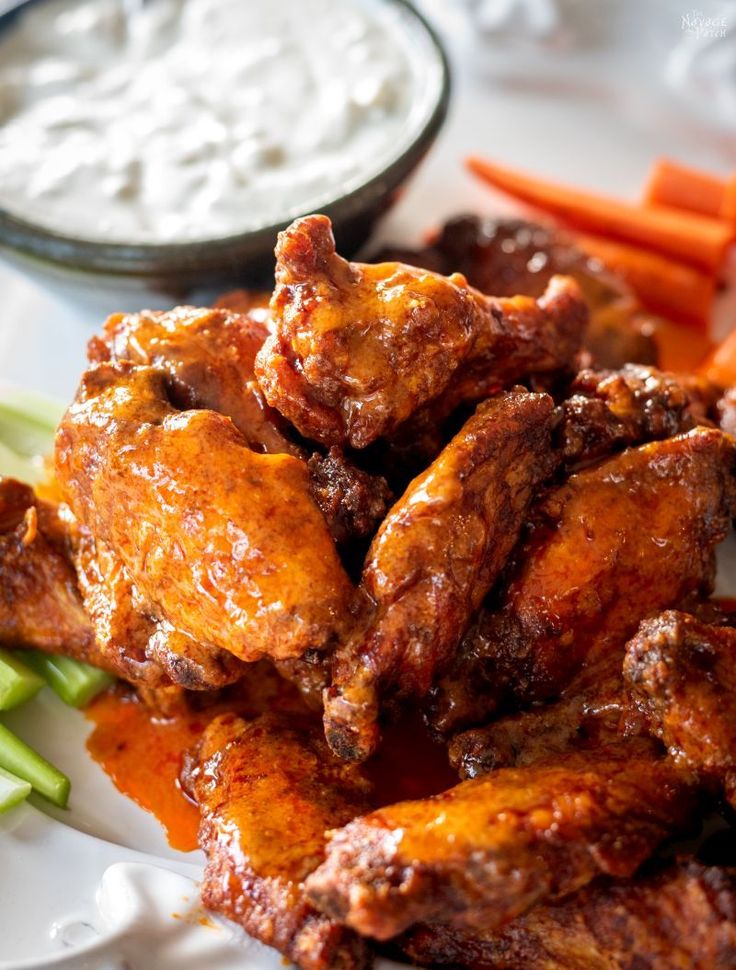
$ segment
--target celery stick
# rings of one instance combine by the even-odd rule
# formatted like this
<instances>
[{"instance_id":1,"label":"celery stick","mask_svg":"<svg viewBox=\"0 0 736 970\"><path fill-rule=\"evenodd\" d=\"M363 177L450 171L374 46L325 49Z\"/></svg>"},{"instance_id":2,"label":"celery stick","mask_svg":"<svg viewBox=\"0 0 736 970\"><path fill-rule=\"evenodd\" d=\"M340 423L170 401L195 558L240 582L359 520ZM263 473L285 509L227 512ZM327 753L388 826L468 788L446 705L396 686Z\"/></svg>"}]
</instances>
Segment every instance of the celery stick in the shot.
<instances>
[{"instance_id":1,"label":"celery stick","mask_svg":"<svg viewBox=\"0 0 736 970\"><path fill-rule=\"evenodd\" d=\"M45 654L39 651L30 650L23 653L26 661L49 685L65 704L78 708L84 706L113 682L114 678L103 670L68 657Z\"/></svg>"},{"instance_id":2,"label":"celery stick","mask_svg":"<svg viewBox=\"0 0 736 970\"><path fill-rule=\"evenodd\" d=\"M58 807L66 808L70 789L70 780L33 749L18 738L4 725L0 723L0 767L30 783L34 789Z\"/></svg>"},{"instance_id":3,"label":"celery stick","mask_svg":"<svg viewBox=\"0 0 736 970\"><path fill-rule=\"evenodd\" d=\"M21 456L8 447L0 439L0 476L11 477L33 485L43 477L43 463L40 459L36 461Z\"/></svg>"},{"instance_id":4,"label":"celery stick","mask_svg":"<svg viewBox=\"0 0 736 970\"><path fill-rule=\"evenodd\" d=\"M0 769L0 813L4 812L25 800L30 793L32 788L30 783L1 768Z\"/></svg>"},{"instance_id":5,"label":"celery stick","mask_svg":"<svg viewBox=\"0 0 736 970\"><path fill-rule=\"evenodd\" d=\"M46 454L52 450L55 430L63 414L64 408L50 399L32 392L17 390L0 394L0 441L21 456L30 457Z\"/></svg>"},{"instance_id":6,"label":"celery stick","mask_svg":"<svg viewBox=\"0 0 736 970\"><path fill-rule=\"evenodd\" d=\"M41 676L23 663L20 659L5 649L0 648L0 711L8 710L21 704L35 696L43 686L45 682Z\"/></svg>"}]
</instances>

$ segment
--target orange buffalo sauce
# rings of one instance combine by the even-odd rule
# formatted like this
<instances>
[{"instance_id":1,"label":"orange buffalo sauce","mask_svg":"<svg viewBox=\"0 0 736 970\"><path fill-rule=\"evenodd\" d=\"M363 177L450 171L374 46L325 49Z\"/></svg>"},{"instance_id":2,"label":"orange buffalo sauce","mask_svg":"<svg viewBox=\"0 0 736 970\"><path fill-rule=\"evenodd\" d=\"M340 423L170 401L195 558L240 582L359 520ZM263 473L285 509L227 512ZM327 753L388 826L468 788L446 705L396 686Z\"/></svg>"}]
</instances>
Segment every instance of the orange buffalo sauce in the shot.
<instances>
[{"instance_id":1,"label":"orange buffalo sauce","mask_svg":"<svg viewBox=\"0 0 736 970\"><path fill-rule=\"evenodd\" d=\"M169 718L156 717L131 694L113 691L100 695L85 711L86 717L96 725L87 743L88 751L112 779L119 791L156 816L164 828L170 845L181 852L197 849L198 810L180 789L179 778L184 753L194 744L206 725L207 719L190 712L181 713Z\"/></svg>"},{"instance_id":2,"label":"orange buffalo sauce","mask_svg":"<svg viewBox=\"0 0 736 970\"><path fill-rule=\"evenodd\" d=\"M164 827L170 846L181 851L197 849L198 810L181 790L179 779L184 756L195 744L211 718L227 709L253 718L265 710L298 711L304 709L294 689L272 677L262 679L255 689L252 684L194 712L183 706L177 713L165 717L155 714L131 693L120 687L98 697L84 712L95 727L87 743L88 752L110 777L120 792L154 815ZM418 714L412 713L385 729L383 742L375 756L366 763L365 772L373 786L375 807L407 799L422 798L442 791L457 783L457 776L449 766L445 747L431 739Z\"/></svg>"}]
</instances>

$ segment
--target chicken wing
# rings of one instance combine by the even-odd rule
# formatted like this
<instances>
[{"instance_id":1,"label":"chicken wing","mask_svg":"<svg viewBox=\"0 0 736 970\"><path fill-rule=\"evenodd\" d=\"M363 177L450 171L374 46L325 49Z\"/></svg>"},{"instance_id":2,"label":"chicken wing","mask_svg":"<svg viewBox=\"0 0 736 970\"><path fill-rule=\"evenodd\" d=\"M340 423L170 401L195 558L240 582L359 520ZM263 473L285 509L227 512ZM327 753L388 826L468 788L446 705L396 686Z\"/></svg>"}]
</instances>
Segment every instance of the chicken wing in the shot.
<instances>
[{"instance_id":1,"label":"chicken wing","mask_svg":"<svg viewBox=\"0 0 736 970\"><path fill-rule=\"evenodd\" d=\"M524 296L502 301L486 297L469 287L460 274L448 278L395 263L372 265L349 263L337 255L329 221L325 216L312 216L295 221L278 239L276 285L271 306L275 329L256 358L256 373L268 403L280 410L304 435L329 445L347 443L360 449L396 428L423 404L441 395L462 363L483 371L485 387L509 385L528 373L556 371L568 367L577 350L586 321L586 308L574 281L556 278L538 302Z\"/></svg>"},{"instance_id":2,"label":"chicken wing","mask_svg":"<svg viewBox=\"0 0 736 970\"><path fill-rule=\"evenodd\" d=\"M211 409L230 418L253 451L271 454L289 454L309 461L313 496L326 518L336 541L341 542L372 535L388 508L390 492L384 478L370 475L354 466L339 449L332 449L326 457L317 452L311 456L278 412L267 405L255 379L254 360L268 333L265 323L251 312L247 315L224 309L207 309L183 306L166 312L149 311L138 314L115 314L107 319L102 336L93 338L89 345L89 357L92 362L129 362L153 367L167 375L169 392L183 408Z\"/></svg>"},{"instance_id":3,"label":"chicken wing","mask_svg":"<svg viewBox=\"0 0 736 970\"><path fill-rule=\"evenodd\" d=\"M303 881L323 860L327 829L344 824L366 807L369 787L357 769L332 758L319 731L293 717L287 722L268 714L249 722L225 714L209 724L199 748L198 766L185 782L201 808L200 842L208 857L201 893L206 906L241 924L251 936L278 949L303 970L358 970L371 964L367 943L349 930L316 911L304 897Z\"/></svg>"},{"instance_id":4,"label":"chicken wing","mask_svg":"<svg viewBox=\"0 0 736 970\"><path fill-rule=\"evenodd\" d=\"M597 367L618 368L628 362L657 363L657 350L653 336L655 321L643 312L623 281L595 259L589 257L579 249L572 238L559 230L517 219L493 219L474 216L461 216L448 220L431 246L419 251L389 250L382 258L397 260L447 275L459 271L481 292L502 297L522 293L534 297L540 297L554 274L573 277L580 285L591 312L589 325L582 340Z\"/></svg>"},{"instance_id":5,"label":"chicken wing","mask_svg":"<svg viewBox=\"0 0 736 970\"><path fill-rule=\"evenodd\" d=\"M425 965L482 970L728 970L736 965L736 871L703 865L689 860L659 872L622 883L602 879L559 903L537 906L502 930L467 929L451 925L417 927L399 942L402 950L412 961Z\"/></svg>"},{"instance_id":6,"label":"chicken wing","mask_svg":"<svg viewBox=\"0 0 736 970\"><path fill-rule=\"evenodd\" d=\"M736 628L705 624L687 613L668 611L643 621L627 647L624 665L624 676L638 713L643 716L652 733L663 742L676 763L697 771L704 779L721 783L732 805L736 806Z\"/></svg>"},{"instance_id":7,"label":"chicken wing","mask_svg":"<svg viewBox=\"0 0 736 970\"><path fill-rule=\"evenodd\" d=\"M175 684L190 690L211 690L233 683L243 675L244 665L227 651L203 645L147 613L146 607L122 563L103 542L94 540L87 530L82 529L76 544L74 560L85 609L94 628L97 649L122 678L137 686L158 690Z\"/></svg>"},{"instance_id":8,"label":"chicken wing","mask_svg":"<svg viewBox=\"0 0 736 970\"><path fill-rule=\"evenodd\" d=\"M580 672L558 701L503 717L484 726L458 733L451 740L448 751L451 763L462 778L473 778L503 767L521 767L552 759L575 749L599 746L613 742L619 737L619 727L625 708L621 657L613 651Z\"/></svg>"},{"instance_id":9,"label":"chicken wing","mask_svg":"<svg viewBox=\"0 0 736 970\"><path fill-rule=\"evenodd\" d=\"M150 615L203 645L227 651L244 660L297 657L309 649L323 649L334 642L347 621L353 593L324 520L310 496L306 464L293 456L254 454L229 419L210 410L176 411L167 398L164 375L152 369L120 364L101 364L87 371L76 400L60 424L56 446L57 476L75 516L120 559Z\"/></svg>"},{"instance_id":10,"label":"chicken wing","mask_svg":"<svg viewBox=\"0 0 736 970\"><path fill-rule=\"evenodd\" d=\"M333 831L327 846L327 860L306 879L307 895L321 911L367 935L385 941L417 922L436 920L499 928L541 900L559 897L582 887L598 875L630 876L668 834L683 826L693 809L692 784L669 760L657 758L648 742L630 742L615 747L571 755L552 764L500 771L462 783L439 796L385 807Z\"/></svg>"},{"instance_id":11,"label":"chicken wing","mask_svg":"<svg viewBox=\"0 0 736 970\"><path fill-rule=\"evenodd\" d=\"M715 402L717 395L716 389L703 379L675 376L641 365L627 364L618 371L581 370L571 386L570 395L562 404L561 438L566 463L574 464L605 456L626 446L666 438L691 429L700 424L709 425L708 412Z\"/></svg>"},{"instance_id":12,"label":"chicken wing","mask_svg":"<svg viewBox=\"0 0 736 970\"><path fill-rule=\"evenodd\" d=\"M715 572L714 547L728 534L735 496L733 473L736 446L730 437L715 429L697 428L683 435L634 448L571 476L566 483L546 496L532 513L533 524L530 535L517 551L516 564L498 610L484 610L463 641L453 666L432 692L430 718L437 729L445 732L483 722L505 696L527 703L560 695L582 664L612 650L621 650L644 615L680 604L688 595L709 595Z\"/></svg>"},{"instance_id":13,"label":"chicken wing","mask_svg":"<svg viewBox=\"0 0 736 970\"><path fill-rule=\"evenodd\" d=\"M367 621L335 655L333 682L325 697L325 730L331 748L343 758L363 760L377 745L379 697L383 693L422 696L427 692L435 675L449 660L467 624L504 565L516 541L535 488L552 472L556 460L550 445L555 409L551 397L514 389L484 403L425 473L415 479L384 521L369 550L361 584L370 601Z\"/></svg>"},{"instance_id":14,"label":"chicken wing","mask_svg":"<svg viewBox=\"0 0 736 970\"><path fill-rule=\"evenodd\" d=\"M74 570L69 557L63 524L52 506L37 499L31 487L3 476L0 480L0 642L11 646L32 647L54 653L65 653L85 660L94 649L94 638L80 598Z\"/></svg>"}]
</instances>

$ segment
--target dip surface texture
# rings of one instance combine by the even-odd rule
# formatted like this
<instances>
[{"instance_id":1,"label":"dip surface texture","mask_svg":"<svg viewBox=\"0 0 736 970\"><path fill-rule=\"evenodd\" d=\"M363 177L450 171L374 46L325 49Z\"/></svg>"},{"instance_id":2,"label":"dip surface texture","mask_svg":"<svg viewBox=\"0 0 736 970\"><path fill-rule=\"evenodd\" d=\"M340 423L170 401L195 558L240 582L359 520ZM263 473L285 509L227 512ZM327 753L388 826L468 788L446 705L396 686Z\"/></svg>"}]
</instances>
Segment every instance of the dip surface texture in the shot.
<instances>
[{"instance_id":1,"label":"dip surface texture","mask_svg":"<svg viewBox=\"0 0 736 970\"><path fill-rule=\"evenodd\" d=\"M105 242L168 243L218 238L267 226L320 207L375 175L407 148L430 116L440 81L440 64L428 38L401 7L382 0L153 0L50 0L29 6L0 38L0 206L13 215L66 235Z\"/></svg>"}]
</instances>

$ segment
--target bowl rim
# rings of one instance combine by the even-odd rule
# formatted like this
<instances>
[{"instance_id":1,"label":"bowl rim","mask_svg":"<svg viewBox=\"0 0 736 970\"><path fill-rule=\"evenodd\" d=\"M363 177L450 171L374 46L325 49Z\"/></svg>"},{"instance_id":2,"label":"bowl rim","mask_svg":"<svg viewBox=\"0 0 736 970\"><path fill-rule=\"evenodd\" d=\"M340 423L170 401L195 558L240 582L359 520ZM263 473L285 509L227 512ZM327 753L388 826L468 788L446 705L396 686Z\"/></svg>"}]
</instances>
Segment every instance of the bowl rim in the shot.
<instances>
[{"instance_id":1,"label":"bowl rim","mask_svg":"<svg viewBox=\"0 0 736 970\"><path fill-rule=\"evenodd\" d=\"M292 217L246 231L177 243L144 243L102 242L49 229L11 213L0 205L0 246L43 261L86 273L110 274L122 277L153 277L195 269L202 271L219 268L267 241L272 239L292 221ZM412 140L400 154L394 157L379 171L346 193L328 199L318 210L336 220L365 209L362 201L366 196L373 197L374 204L399 185L434 141L447 115L453 83L449 57L437 31L424 14L417 9L410 0L380 0L385 4L400 8L413 24L409 29L423 31L435 55L439 74L439 82L432 109ZM50 0L12 0L8 7L0 1L0 35L25 9Z\"/></svg>"}]
</instances>

